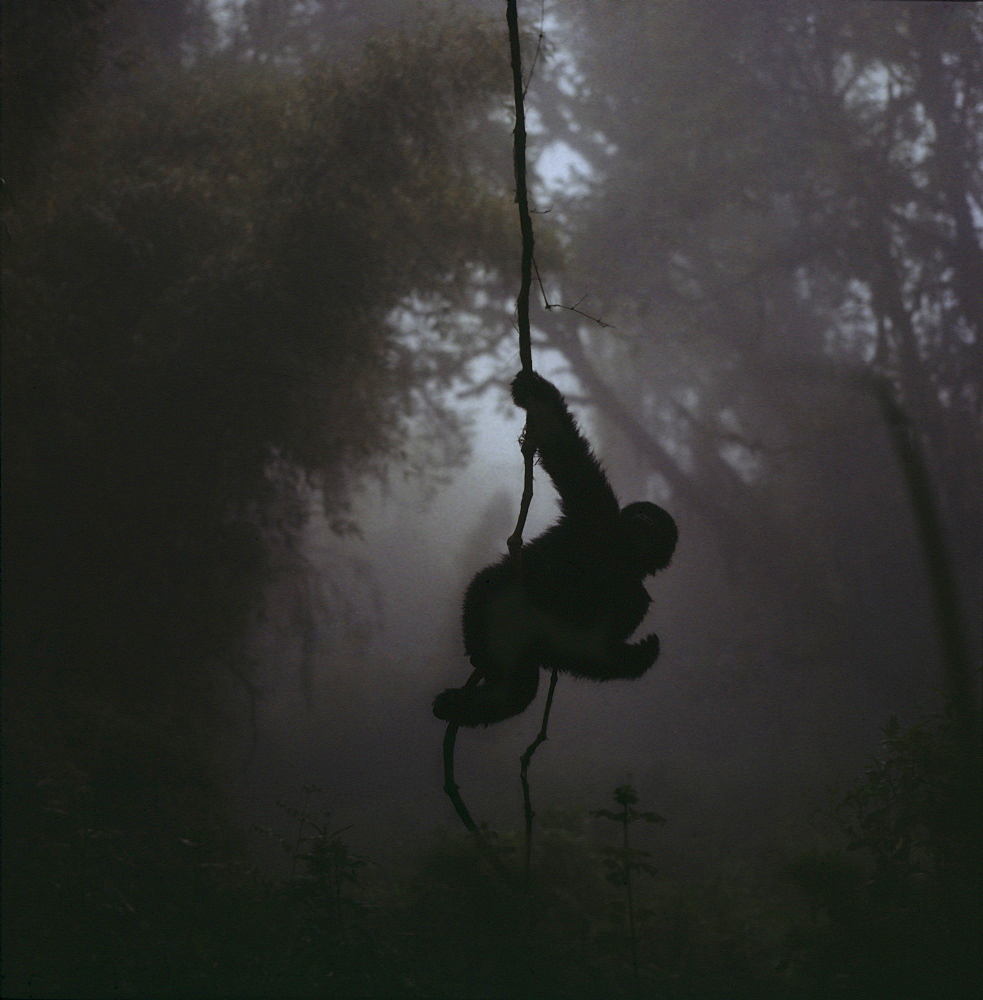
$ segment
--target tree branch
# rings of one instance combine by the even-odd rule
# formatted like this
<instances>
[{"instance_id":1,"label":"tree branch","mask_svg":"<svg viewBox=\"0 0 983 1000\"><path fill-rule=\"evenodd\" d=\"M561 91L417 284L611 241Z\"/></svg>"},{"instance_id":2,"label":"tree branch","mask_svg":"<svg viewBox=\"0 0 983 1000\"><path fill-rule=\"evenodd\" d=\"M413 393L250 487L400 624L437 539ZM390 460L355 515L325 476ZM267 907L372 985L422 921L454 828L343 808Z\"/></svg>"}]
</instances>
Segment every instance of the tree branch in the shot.
<instances>
[{"instance_id":1,"label":"tree branch","mask_svg":"<svg viewBox=\"0 0 983 1000\"><path fill-rule=\"evenodd\" d=\"M550 302L537 265L534 260L533 264L537 280L543 299L544 308L548 311L559 309L571 311L591 321L603 329L614 329L613 324L609 324L598 317L583 311L580 307L587 297L586 293L571 306Z\"/></svg>"}]
</instances>

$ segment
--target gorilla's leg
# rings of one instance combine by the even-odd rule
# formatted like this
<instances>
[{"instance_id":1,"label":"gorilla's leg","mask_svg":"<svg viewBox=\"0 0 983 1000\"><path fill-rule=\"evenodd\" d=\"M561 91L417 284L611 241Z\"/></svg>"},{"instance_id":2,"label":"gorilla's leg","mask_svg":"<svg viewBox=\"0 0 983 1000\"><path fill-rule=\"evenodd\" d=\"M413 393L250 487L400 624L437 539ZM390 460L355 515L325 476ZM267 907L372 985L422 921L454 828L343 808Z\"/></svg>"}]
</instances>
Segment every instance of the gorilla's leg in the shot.
<instances>
[{"instance_id":1,"label":"gorilla's leg","mask_svg":"<svg viewBox=\"0 0 983 1000\"><path fill-rule=\"evenodd\" d=\"M446 721L469 727L494 723L518 714L527 708L537 693L539 680L538 656L526 655L507 673L498 672L493 678L486 677L476 687L448 689L434 699L433 709L434 715ZM474 664L477 670L482 670L478 664Z\"/></svg>"}]
</instances>

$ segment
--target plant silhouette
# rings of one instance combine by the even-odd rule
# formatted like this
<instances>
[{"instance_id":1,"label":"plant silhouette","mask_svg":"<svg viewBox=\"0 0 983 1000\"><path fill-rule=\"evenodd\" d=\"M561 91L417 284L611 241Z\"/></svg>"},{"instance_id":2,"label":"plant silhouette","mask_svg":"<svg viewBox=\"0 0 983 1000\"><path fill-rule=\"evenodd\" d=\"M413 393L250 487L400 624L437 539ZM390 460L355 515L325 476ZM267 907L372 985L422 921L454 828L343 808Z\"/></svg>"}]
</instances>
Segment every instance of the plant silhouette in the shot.
<instances>
[{"instance_id":1,"label":"plant silhouette","mask_svg":"<svg viewBox=\"0 0 983 1000\"><path fill-rule=\"evenodd\" d=\"M666 818L651 811L641 812L634 808L639 796L631 784L626 784L616 787L613 797L620 808L617 812L607 809L591 809L590 816L607 819L622 825L622 843L620 847L602 847L607 880L616 887L623 887L625 891L633 973L636 987L638 983L638 968L636 915L633 891L632 874L637 873L654 876L658 870L645 859L651 856L649 851L631 847L629 843L629 828L631 824L640 820L651 824L664 824Z\"/></svg>"}]
</instances>

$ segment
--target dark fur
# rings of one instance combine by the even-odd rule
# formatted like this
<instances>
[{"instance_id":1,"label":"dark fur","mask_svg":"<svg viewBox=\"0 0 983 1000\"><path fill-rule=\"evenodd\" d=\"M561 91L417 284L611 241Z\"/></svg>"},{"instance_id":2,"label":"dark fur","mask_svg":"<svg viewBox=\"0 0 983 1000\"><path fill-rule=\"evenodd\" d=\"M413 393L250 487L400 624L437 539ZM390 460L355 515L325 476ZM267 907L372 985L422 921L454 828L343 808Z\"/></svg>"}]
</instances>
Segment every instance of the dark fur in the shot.
<instances>
[{"instance_id":1,"label":"dark fur","mask_svg":"<svg viewBox=\"0 0 983 1000\"><path fill-rule=\"evenodd\" d=\"M651 599L642 584L644 577L668 566L677 542L677 528L670 514L654 504L638 501L621 510L612 488L556 387L536 373L519 373L512 384L513 401L527 411L528 431L537 447L540 462L559 491L562 515L555 525L523 547L520 561L509 556L477 573L464 597L463 626L465 650L481 679L475 687L446 690L433 701L436 717L467 726L493 723L522 712L536 696L540 666L596 680L639 677L654 663L660 648L655 633L634 644L627 642L646 614Z\"/></svg>"}]
</instances>

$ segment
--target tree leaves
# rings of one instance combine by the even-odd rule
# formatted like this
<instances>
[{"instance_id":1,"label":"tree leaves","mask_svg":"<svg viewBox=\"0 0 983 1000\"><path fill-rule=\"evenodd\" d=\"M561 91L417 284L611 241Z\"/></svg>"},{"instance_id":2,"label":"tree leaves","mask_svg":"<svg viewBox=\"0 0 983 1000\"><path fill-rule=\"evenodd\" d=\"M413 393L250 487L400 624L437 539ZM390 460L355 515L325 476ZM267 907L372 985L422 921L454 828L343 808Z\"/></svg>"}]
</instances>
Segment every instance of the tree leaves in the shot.
<instances>
[{"instance_id":1,"label":"tree leaves","mask_svg":"<svg viewBox=\"0 0 983 1000\"><path fill-rule=\"evenodd\" d=\"M507 142L505 126L491 120L498 53L474 21L436 18L416 35L382 43L343 71L197 51L194 61L144 60L74 97L72 117L61 116L37 184L21 182L5 218L10 236L5 257L5 515L8 519L6 673L41 681L51 670L125 699L209 704L227 670L249 677L242 640L275 565L301 569L295 546L315 502L321 502L330 524L351 526L350 500L358 483L414 449L417 471L462 458L462 432L440 395L467 360L463 336L450 320L433 324L434 302L447 314L470 301L477 269L493 281L507 213L492 204L487 167L465 137L489 128Z\"/></svg>"}]
</instances>

